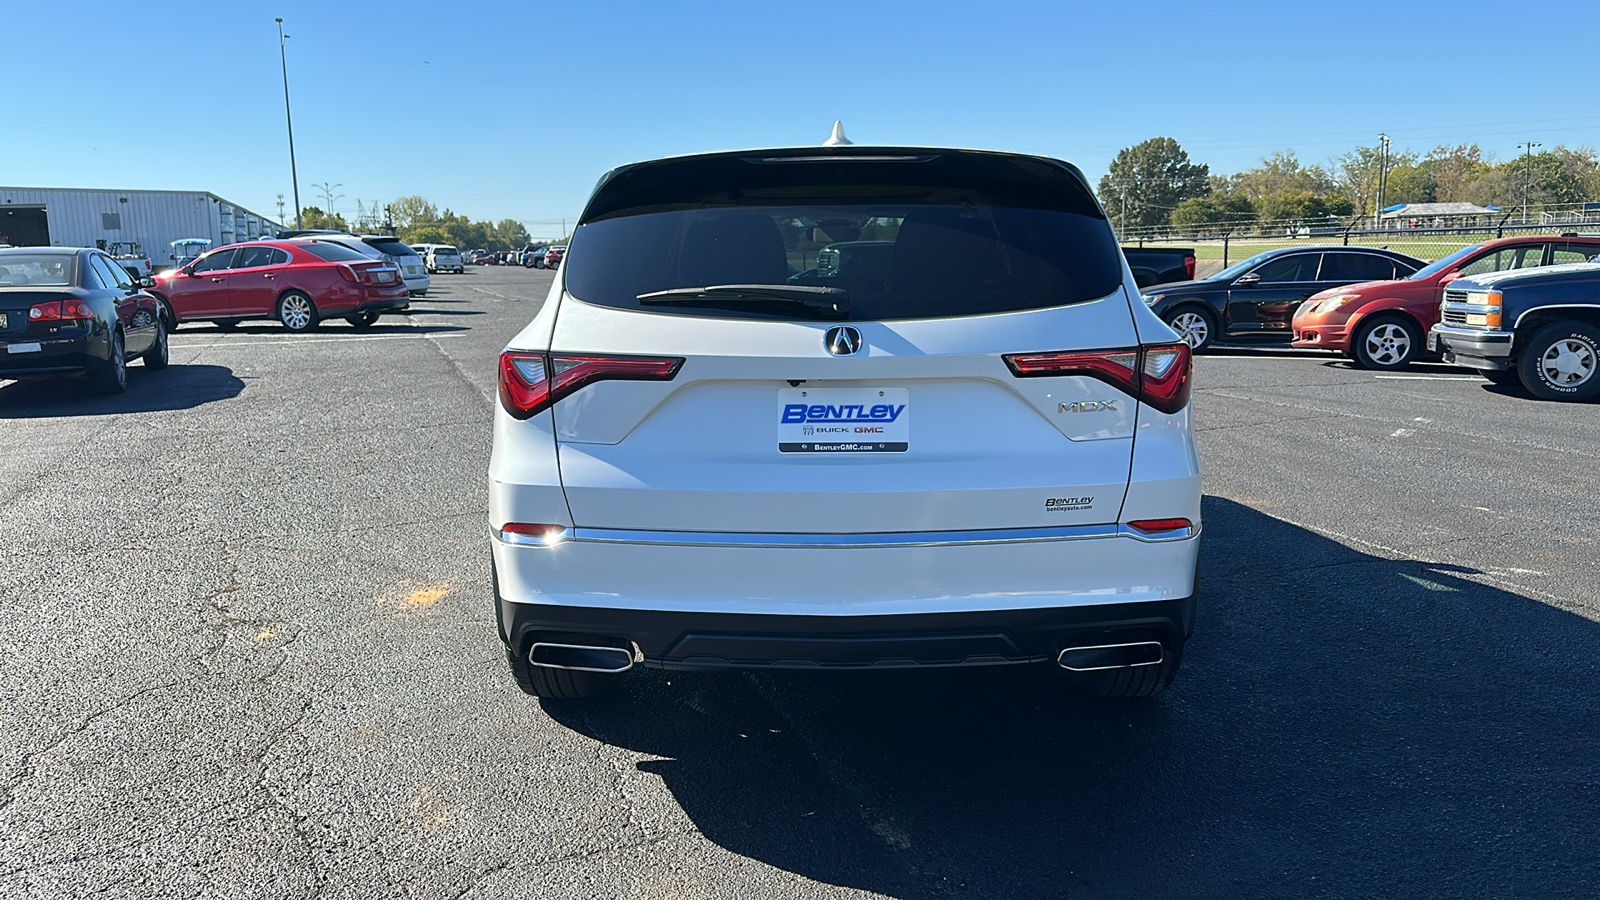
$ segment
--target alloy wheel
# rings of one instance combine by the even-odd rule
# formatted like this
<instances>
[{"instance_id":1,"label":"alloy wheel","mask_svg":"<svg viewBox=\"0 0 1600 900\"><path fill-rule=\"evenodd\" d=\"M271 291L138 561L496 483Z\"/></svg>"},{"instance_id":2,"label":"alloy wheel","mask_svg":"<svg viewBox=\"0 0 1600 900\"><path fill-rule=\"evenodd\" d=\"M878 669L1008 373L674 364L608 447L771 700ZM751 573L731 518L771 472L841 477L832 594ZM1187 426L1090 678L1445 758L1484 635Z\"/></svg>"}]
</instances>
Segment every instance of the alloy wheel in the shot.
<instances>
[{"instance_id":1,"label":"alloy wheel","mask_svg":"<svg viewBox=\"0 0 1600 900\"><path fill-rule=\"evenodd\" d=\"M1405 328L1395 323L1387 322L1378 325L1370 330L1365 341L1365 350L1368 357L1375 363L1385 366L1396 365L1408 359L1412 351L1411 337Z\"/></svg>"},{"instance_id":2,"label":"alloy wheel","mask_svg":"<svg viewBox=\"0 0 1600 900\"><path fill-rule=\"evenodd\" d=\"M1204 344L1209 337L1209 324L1202 314L1190 311L1180 313L1171 320L1170 325L1191 348L1197 348Z\"/></svg>"},{"instance_id":3,"label":"alloy wheel","mask_svg":"<svg viewBox=\"0 0 1600 900\"><path fill-rule=\"evenodd\" d=\"M283 324L292 331L300 331L308 327L312 320L312 311L310 302L307 298L297 295L290 295L283 298L280 302L280 318Z\"/></svg>"},{"instance_id":4,"label":"alloy wheel","mask_svg":"<svg viewBox=\"0 0 1600 900\"><path fill-rule=\"evenodd\" d=\"M1595 350L1583 341L1567 338L1555 342L1548 347L1540 361L1541 372L1551 384L1561 387L1577 387L1586 383L1593 377L1596 366Z\"/></svg>"}]
</instances>

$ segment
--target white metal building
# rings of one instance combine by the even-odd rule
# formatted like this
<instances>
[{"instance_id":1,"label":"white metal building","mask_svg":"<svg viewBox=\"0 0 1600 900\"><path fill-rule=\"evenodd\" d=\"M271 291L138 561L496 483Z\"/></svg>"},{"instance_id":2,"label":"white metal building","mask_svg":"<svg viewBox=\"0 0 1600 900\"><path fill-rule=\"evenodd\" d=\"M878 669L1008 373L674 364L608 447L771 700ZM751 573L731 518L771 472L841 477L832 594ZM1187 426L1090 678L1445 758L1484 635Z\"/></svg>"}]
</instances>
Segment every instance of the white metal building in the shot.
<instances>
[{"instance_id":1,"label":"white metal building","mask_svg":"<svg viewBox=\"0 0 1600 900\"><path fill-rule=\"evenodd\" d=\"M98 242L138 242L155 266L170 265L171 241L188 238L210 239L214 246L273 236L281 225L208 192L176 191L22 188L0 187L0 244L95 247Z\"/></svg>"}]
</instances>

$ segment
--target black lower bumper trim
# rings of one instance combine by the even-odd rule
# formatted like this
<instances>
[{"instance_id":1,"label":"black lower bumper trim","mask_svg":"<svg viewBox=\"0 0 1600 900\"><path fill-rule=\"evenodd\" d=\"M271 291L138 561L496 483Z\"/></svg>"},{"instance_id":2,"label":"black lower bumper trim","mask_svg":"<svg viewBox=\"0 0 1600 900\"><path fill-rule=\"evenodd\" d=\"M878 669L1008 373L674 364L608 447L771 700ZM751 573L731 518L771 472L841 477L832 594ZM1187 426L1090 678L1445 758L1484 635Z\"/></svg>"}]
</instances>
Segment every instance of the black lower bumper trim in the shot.
<instances>
[{"instance_id":1,"label":"black lower bumper trim","mask_svg":"<svg viewBox=\"0 0 1600 900\"><path fill-rule=\"evenodd\" d=\"M1144 635L1170 645L1180 644L1193 632L1195 598L1040 609L860 616L779 615L586 608L514 603L497 598L502 640L522 653L535 639L638 644L647 665L666 668L758 668L809 669L992 665L1050 661L1067 641L1101 634Z\"/></svg>"}]
</instances>

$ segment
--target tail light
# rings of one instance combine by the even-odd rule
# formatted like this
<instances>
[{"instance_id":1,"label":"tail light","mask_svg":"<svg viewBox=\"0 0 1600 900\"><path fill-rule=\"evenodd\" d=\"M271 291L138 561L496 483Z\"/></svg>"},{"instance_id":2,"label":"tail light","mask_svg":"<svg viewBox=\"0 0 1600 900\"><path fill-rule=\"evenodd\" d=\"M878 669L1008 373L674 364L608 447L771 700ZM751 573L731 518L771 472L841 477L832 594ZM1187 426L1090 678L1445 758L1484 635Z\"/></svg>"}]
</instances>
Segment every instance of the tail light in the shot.
<instances>
[{"instance_id":1,"label":"tail light","mask_svg":"<svg viewBox=\"0 0 1600 900\"><path fill-rule=\"evenodd\" d=\"M74 298L64 300L47 302L33 305L29 311L29 321L36 322L71 321L94 319L94 313L86 301Z\"/></svg>"},{"instance_id":2,"label":"tail light","mask_svg":"<svg viewBox=\"0 0 1600 900\"><path fill-rule=\"evenodd\" d=\"M1184 267L1189 280L1194 280L1196 271L1196 257L1191 254L1184 256Z\"/></svg>"},{"instance_id":3,"label":"tail light","mask_svg":"<svg viewBox=\"0 0 1600 900\"><path fill-rule=\"evenodd\" d=\"M336 268L343 279L353 283L360 283L361 280L354 267L348 264L339 264Z\"/></svg>"},{"instance_id":4,"label":"tail light","mask_svg":"<svg viewBox=\"0 0 1600 900\"><path fill-rule=\"evenodd\" d=\"M684 358L550 354L505 351L500 357L499 392L503 408L516 419L525 420L590 384L603 380L671 381L684 362Z\"/></svg>"},{"instance_id":5,"label":"tail light","mask_svg":"<svg viewBox=\"0 0 1600 900\"><path fill-rule=\"evenodd\" d=\"M1060 352L1004 355L1005 361L1016 377L1054 377L1076 375L1096 378L1164 413L1175 413L1188 404L1191 391L1191 352L1186 343L1109 350Z\"/></svg>"},{"instance_id":6,"label":"tail light","mask_svg":"<svg viewBox=\"0 0 1600 900\"><path fill-rule=\"evenodd\" d=\"M509 522L500 529L501 539L509 543L531 546L554 546L565 541L567 529L564 525L557 524Z\"/></svg>"}]
</instances>

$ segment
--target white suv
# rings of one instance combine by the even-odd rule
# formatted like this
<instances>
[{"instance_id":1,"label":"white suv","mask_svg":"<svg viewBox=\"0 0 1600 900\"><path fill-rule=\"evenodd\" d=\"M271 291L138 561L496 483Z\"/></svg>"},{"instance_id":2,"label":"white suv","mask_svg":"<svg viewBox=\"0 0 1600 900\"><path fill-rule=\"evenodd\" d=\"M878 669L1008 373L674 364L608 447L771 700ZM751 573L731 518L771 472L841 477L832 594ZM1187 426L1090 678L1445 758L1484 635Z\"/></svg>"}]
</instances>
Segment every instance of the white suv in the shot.
<instances>
[{"instance_id":1,"label":"white suv","mask_svg":"<svg viewBox=\"0 0 1600 900\"><path fill-rule=\"evenodd\" d=\"M667 668L813 669L1049 663L1094 696L1151 696L1172 681L1194 621L1201 488L1189 414L1190 350L1144 304L1102 211L1079 169L1054 159L990 152L848 146L721 153L644 162L609 172L590 198L544 307L502 354L490 476L492 548L499 629L518 685L541 698L590 697L639 664ZM889 252L819 269L818 250L854 241L892 242Z\"/></svg>"},{"instance_id":2,"label":"white suv","mask_svg":"<svg viewBox=\"0 0 1600 900\"><path fill-rule=\"evenodd\" d=\"M428 272L435 274L448 272L458 274L464 273L464 264L460 253L454 246L446 245L428 245L424 258Z\"/></svg>"}]
</instances>

